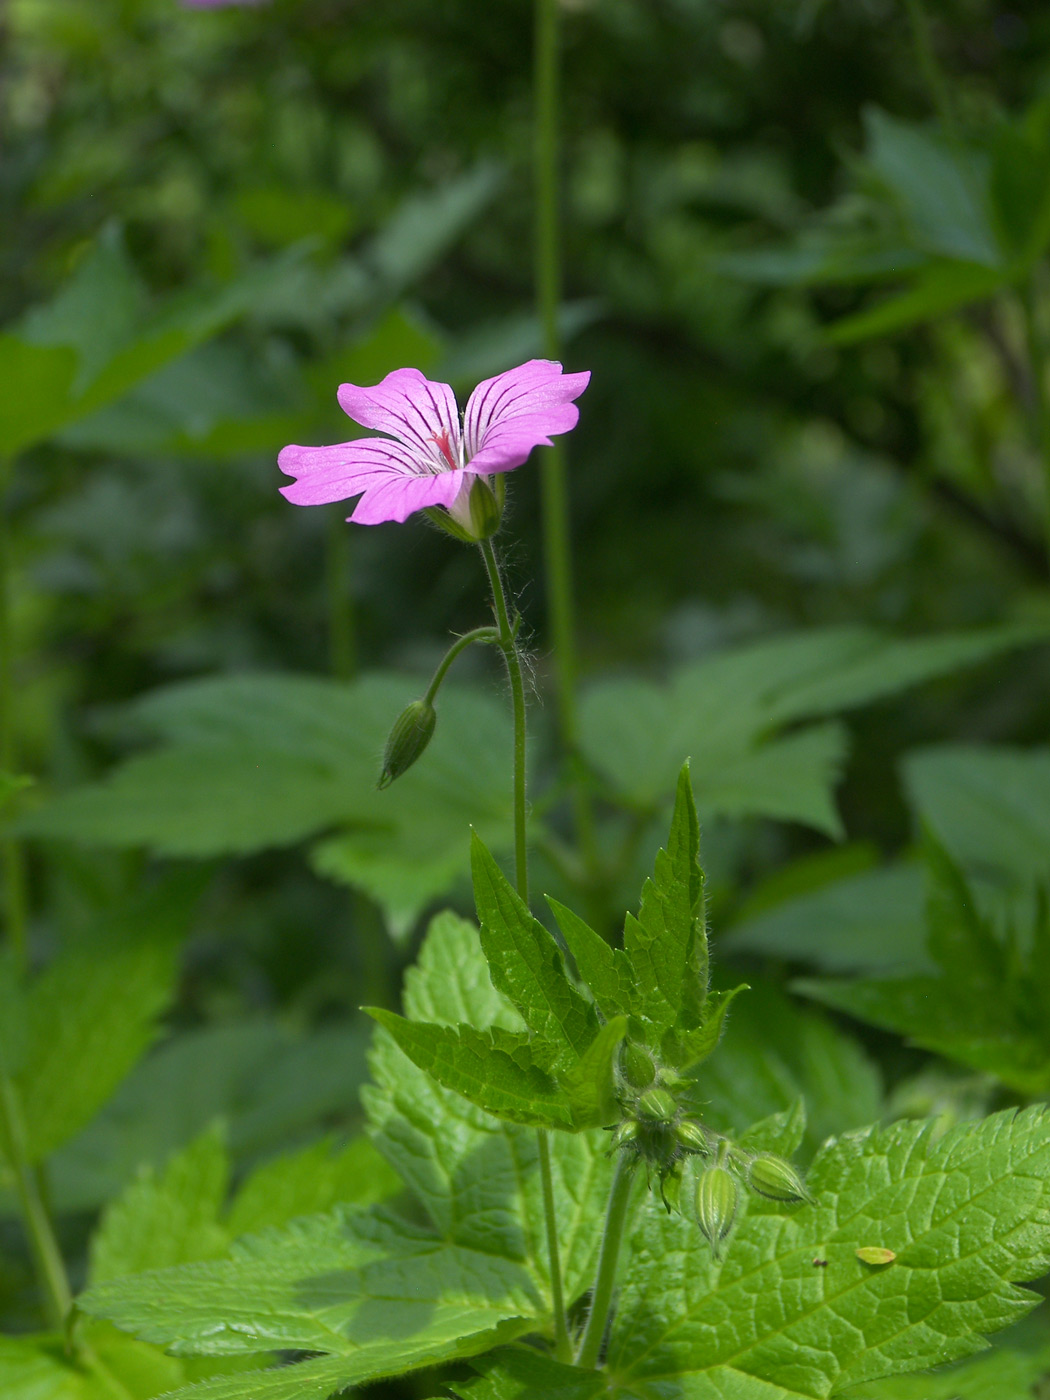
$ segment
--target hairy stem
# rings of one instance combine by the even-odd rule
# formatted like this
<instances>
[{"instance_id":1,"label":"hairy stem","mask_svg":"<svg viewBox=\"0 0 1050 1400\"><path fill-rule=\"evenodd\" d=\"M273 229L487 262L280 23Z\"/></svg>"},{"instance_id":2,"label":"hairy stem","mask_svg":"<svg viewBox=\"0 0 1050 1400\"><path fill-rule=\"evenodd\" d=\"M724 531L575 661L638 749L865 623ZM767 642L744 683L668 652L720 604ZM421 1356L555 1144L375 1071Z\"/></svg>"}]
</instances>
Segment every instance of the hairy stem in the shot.
<instances>
[{"instance_id":1,"label":"hairy stem","mask_svg":"<svg viewBox=\"0 0 1050 1400\"><path fill-rule=\"evenodd\" d=\"M517 648L516 629L511 623L504 586L497 556L490 540L481 540L479 546L489 578L500 646L504 656L511 685L514 733L514 811L516 888L523 901L528 904L528 889L526 777L526 724L524 686L520 656ZM569 1343L550 1161L549 1134L539 1128L537 1138L557 1347L559 1356L568 1357Z\"/></svg>"},{"instance_id":2,"label":"hairy stem","mask_svg":"<svg viewBox=\"0 0 1050 1400\"><path fill-rule=\"evenodd\" d=\"M617 1162L609 1196L596 1276L588 1319L576 1358L576 1366L593 1368L597 1366L610 1314L616 1272L633 1180L634 1163L621 1153Z\"/></svg>"},{"instance_id":3,"label":"hairy stem","mask_svg":"<svg viewBox=\"0 0 1050 1400\"><path fill-rule=\"evenodd\" d=\"M25 1126L17 1086L9 1073L2 1046L0 1046L0 1144L14 1175L17 1196L49 1322L57 1331L64 1329L72 1304L72 1295L62 1258L28 1153Z\"/></svg>"},{"instance_id":4,"label":"hairy stem","mask_svg":"<svg viewBox=\"0 0 1050 1400\"><path fill-rule=\"evenodd\" d=\"M576 702L577 669L569 513L565 451L561 438L542 452L542 508L546 591L557 684L559 732L573 776L572 799L574 822L590 878L597 880L598 858L592 807L583 766L579 759ZM558 209L559 119L559 0L536 0L535 59L535 186L536 210L536 290L544 353L549 359L560 359L558 313L561 296L561 266Z\"/></svg>"},{"instance_id":5,"label":"hairy stem","mask_svg":"<svg viewBox=\"0 0 1050 1400\"><path fill-rule=\"evenodd\" d=\"M0 458L0 772L15 773L17 762L14 715L14 647L11 614L11 551L7 493L11 474L11 464L8 458ZM27 910L24 853L20 842L11 835L3 835L0 839L4 877L4 901L7 935L17 965L24 969L28 958L27 933Z\"/></svg>"},{"instance_id":6,"label":"hairy stem","mask_svg":"<svg viewBox=\"0 0 1050 1400\"><path fill-rule=\"evenodd\" d=\"M432 704L449 669L457 657L472 644L477 643L497 644L503 647L503 641L499 631L491 627L479 627L461 636L451 645L439 664L423 698L426 704Z\"/></svg>"}]
</instances>

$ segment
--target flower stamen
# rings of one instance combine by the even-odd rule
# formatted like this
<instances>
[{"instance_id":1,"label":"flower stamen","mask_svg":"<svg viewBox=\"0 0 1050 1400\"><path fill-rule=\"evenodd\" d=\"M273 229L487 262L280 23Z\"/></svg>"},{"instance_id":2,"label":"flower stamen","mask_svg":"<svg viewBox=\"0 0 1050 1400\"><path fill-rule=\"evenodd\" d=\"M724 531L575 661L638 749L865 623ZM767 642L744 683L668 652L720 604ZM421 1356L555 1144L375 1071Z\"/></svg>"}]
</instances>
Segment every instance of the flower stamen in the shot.
<instances>
[{"instance_id":1,"label":"flower stamen","mask_svg":"<svg viewBox=\"0 0 1050 1400\"><path fill-rule=\"evenodd\" d=\"M439 432L431 435L429 440L435 443L448 466L450 470L455 471L460 469L460 464L454 459L450 439L450 431L445 427Z\"/></svg>"}]
</instances>

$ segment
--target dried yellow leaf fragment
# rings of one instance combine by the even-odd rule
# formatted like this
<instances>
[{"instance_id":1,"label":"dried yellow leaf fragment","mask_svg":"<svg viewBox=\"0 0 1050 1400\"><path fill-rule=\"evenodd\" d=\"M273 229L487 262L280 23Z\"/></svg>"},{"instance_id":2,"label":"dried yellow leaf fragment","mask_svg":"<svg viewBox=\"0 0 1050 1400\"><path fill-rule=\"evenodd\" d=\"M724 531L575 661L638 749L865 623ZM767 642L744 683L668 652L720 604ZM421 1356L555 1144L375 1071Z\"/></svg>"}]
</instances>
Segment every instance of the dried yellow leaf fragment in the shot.
<instances>
[{"instance_id":1,"label":"dried yellow leaf fragment","mask_svg":"<svg viewBox=\"0 0 1050 1400\"><path fill-rule=\"evenodd\" d=\"M864 1246L855 1250L856 1255L862 1262L871 1266L885 1266L895 1261L896 1253L888 1248L873 1246Z\"/></svg>"}]
</instances>

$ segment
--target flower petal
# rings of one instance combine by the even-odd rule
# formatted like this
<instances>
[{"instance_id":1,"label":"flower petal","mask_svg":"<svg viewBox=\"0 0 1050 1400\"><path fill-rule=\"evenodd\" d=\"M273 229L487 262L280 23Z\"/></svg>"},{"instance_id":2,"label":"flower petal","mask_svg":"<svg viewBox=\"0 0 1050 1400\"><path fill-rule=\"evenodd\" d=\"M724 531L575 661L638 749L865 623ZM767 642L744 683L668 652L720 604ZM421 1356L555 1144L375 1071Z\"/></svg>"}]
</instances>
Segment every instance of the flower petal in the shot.
<instances>
[{"instance_id":1,"label":"flower petal","mask_svg":"<svg viewBox=\"0 0 1050 1400\"><path fill-rule=\"evenodd\" d=\"M300 479L280 490L286 498L298 505L314 505L343 500L361 493L362 497L350 518L360 523L373 524L389 520L402 521L410 514L429 505L450 506L462 484L463 473L448 471L429 473L420 468L416 453L401 443L384 438L367 438L336 445L319 447L287 446L279 453L278 464L283 471Z\"/></svg>"},{"instance_id":2,"label":"flower petal","mask_svg":"<svg viewBox=\"0 0 1050 1400\"><path fill-rule=\"evenodd\" d=\"M559 362L546 360L531 360L516 368L479 384L470 396L464 416L464 432L467 461L471 470L482 473L508 470L523 463L535 445L550 445L550 437L570 430L578 420L578 411L572 402L585 390L590 378L589 372L565 375Z\"/></svg>"},{"instance_id":3,"label":"flower petal","mask_svg":"<svg viewBox=\"0 0 1050 1400\"><path fill-rule=\"evenodd\" d=\"M419 370L406 368L391 372L377 385L368 388L344 383L338 390L338 401L348 416L364 427L390 434L415 452L421 460L441 470L448 470L448 463L437 441L443 437L448 444L454 460L459 461L460 426L455 396L449 385L428 380Z\"/></svg>"}]
</instances>

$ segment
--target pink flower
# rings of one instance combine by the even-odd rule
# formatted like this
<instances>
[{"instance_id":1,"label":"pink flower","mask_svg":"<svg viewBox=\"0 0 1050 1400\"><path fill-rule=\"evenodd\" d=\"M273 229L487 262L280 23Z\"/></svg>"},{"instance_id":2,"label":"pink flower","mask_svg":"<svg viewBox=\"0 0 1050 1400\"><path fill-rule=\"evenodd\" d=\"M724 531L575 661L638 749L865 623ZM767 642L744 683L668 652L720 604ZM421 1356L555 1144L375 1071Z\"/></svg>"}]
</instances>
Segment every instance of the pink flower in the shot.
<instances>
[{"instance_id":1,"label":"pink flower","mask_svg":"<svg viewBox=\"0 0 1050 1400\"><path fill-rule=\"evenodd\" d=\"M427 380L418 369L393 370L376 387L340 386L337 398L345 413L362 426L387 434L324 447L287 446L279 454L280 469L298 480L281 491L294 504L315 505L361 496L349 520L364 524L404 520L415 511L441 506L458 517L469 518L470 487L477 478L508 471L524 463L534 447L549 444L552 436L572 430L579 418L574 401L588 386L590 372L564 374L558 361L533 360L479 384L470 397L461 421L452 389L446 384Z\"/></svg>"}]
</instances>

